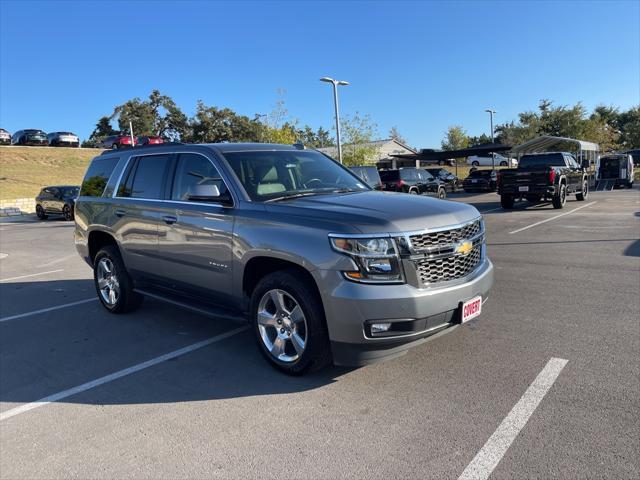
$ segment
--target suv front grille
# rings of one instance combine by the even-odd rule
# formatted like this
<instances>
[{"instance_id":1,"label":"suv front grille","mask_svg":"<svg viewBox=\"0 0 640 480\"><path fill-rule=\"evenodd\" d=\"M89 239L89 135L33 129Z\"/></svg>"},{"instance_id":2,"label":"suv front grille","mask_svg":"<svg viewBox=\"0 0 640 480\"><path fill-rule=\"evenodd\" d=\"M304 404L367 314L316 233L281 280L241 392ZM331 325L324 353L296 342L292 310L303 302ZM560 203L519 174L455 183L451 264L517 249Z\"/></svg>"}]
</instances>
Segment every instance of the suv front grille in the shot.
<instances>
[{"instance_id":1,"label":"suv front grille","mask_svg":"<svg viewBox=\"0 0 640 480\"><path fill-rule=\"evenodd\" d=\"M409 236L412 250L417 251L425 250L435 248L440 248L452 245L462 240L470 239L479 234L482 230L481 220L480 219L456 229L433 232L422 233Z\"/></svg>"},{"instance_id":2,"label":"suv front grille","mask_svg":"<svg viewBox=\"0 0 640 480\"><path fill-rule=\"evenodd\" d=\"M422 285L431 284L458 279L464 277L474 271L480 262L482 254L482 243L477 243L467 255L455 254L444 257L420 260L416 261L416 267L419 280Z\"/></svg>"}]
</instances>

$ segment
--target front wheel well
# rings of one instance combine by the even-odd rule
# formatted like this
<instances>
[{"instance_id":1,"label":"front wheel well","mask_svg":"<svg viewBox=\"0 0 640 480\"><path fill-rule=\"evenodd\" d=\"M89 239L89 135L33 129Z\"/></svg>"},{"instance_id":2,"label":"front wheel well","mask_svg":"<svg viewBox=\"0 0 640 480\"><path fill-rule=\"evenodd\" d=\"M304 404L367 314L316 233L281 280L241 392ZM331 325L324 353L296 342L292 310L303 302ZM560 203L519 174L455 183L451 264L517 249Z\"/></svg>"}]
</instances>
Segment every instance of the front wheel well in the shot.
<instances>
[{"instance_id":1,"label":"front wheel well","mask_svg":"<svg viewBox=\"0 0 640 480\"><path fill-rule=\"evenodd\" d=\"M101 231L94 231L90 232L88 240L89 258L93 264L95 257L100 250L106 246L113 245L118 248L117 242L113 236L105 232Z\"/></svg>"},{"instance_id":2,"label":"front wheel well","mask_svg":"<svg viewBox=\"0 0 640 480\"><path fill-rule=\"evenodd\" d=\"M309 271L299 265L289 261L271 257L253 257L246 265L244 269L242 288L246 296L250 298L255 287L262 278L267 275L277 271L289 271L302 281L305 281L309 286L313 288L315 294L321 299L320 293L314 278Z\"/></svg>"}]
</instances>

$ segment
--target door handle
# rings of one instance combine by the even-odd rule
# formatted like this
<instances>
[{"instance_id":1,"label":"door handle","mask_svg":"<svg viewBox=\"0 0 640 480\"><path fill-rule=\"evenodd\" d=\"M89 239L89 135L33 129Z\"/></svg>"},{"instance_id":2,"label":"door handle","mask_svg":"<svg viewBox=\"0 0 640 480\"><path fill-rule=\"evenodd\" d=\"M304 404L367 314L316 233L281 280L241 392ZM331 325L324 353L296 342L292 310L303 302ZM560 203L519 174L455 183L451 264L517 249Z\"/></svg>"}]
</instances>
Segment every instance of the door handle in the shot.
<instances>
[{"instance_id":1,"label":"door handle","mask_svg":"<svg viewBox=\"0 0 640 480\"><path fill-rule=\"evenodd\" d=\"M118 209L114 212L117 217L122 217L126 215L126 211L122 209Z\"/></svg>"},{"instance_id":2,"label":"door handle","mask_svg":"<svg viewBox=\"0 0 640 480\"><path fill-rule=\"evenodd\" d=\"M164 216L162 217L164 221L164 222L170 225L175 223L177 222L177 218L173 216Z\"/></svg>"}]
</instances>

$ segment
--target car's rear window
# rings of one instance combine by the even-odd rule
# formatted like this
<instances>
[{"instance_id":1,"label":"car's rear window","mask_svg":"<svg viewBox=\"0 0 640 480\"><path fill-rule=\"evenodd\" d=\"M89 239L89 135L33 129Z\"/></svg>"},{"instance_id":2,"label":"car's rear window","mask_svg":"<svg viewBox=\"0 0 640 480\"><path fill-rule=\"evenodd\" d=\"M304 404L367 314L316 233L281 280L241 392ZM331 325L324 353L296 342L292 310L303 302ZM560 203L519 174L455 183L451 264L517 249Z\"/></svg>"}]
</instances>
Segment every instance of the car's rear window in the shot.
<instances>
[{"instance_id":1,"label":"car's rear window","mask_svg":"<svg viewBox=\"0 0 640 480\"><path fill-rule=\"evenodd\" d=\"M468 177L477 178L489 178L491 175L491 170L478 170L471 172Z\"/></svg>"},{"instance_id":2,"label":"car's rear window","mask_svg":"<svg viewBox=\"0 0 640 480\"><path fill-rule=\"evenodd\" d=\"M84 196L101 197L109 179L118 161L118 157L109 156L104 158L98 157L91 162L81 186L80 196Z\"/></svg>"},{"instance_id":3,"label":"car's rear window","mask_svg":"<svg viewBox=\"0 0 640 480\"><path fill-rule=\"evenodd\" d=\"M566 165L564 156L560 153L549 153L551 154L529 155L524 155L519 162L518 168L522 169L543 167L560 166L564 166Z\"/></svg>"},{"instance_id":4,"label":"car's rear window","mask_svg":"<svg viewBox=\"0 0 640 480\"><path fill-rule=\"evenodd\" d=\"M385 170L378 172L380 173L380 177L382 181L394 181L399 179L399 171L397 170L390 170L384 171Z\"/></svg>"}]
</instances>

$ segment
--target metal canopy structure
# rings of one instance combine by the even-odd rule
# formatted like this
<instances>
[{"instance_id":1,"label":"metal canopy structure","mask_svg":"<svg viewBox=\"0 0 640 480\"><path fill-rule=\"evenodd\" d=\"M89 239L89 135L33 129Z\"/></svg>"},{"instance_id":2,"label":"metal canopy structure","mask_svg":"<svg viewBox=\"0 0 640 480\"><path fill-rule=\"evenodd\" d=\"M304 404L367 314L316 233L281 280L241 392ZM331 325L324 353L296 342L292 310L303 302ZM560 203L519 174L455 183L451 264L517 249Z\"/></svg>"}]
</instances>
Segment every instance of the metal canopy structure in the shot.
<instances>
[{"instance_id":1,"label":"metal canopy structure","mask_svg":"<svg viewBox=\"0 0 640 480\"><path fill-rule=\"evenodd\" d=\"M418 154L400 154L390 155L393 157L405 159L428 161L435 161L466 157L474 155L484 156L488 156L493 152L502 152L511 150L513 147L502 144L489 143L489 144L478 145L464 149L448 151L440 151L424 149L420 150Z\"/></svg>"},{"instance_id":2,"label":"metal canopy structure","mask_svg":"<svg viewBox=\"0 0 640 480\"><path fill-rule=\"evenodd\" d=\"M564 151L577 152L579 157L582 152L599 152L599 148L598 144L590 142L564 137L546 136L542 136L526 142L511 149L512 156L520 156L529 153L539 153L553 150L558 151Z\"/></svg>"}]
</instances>

